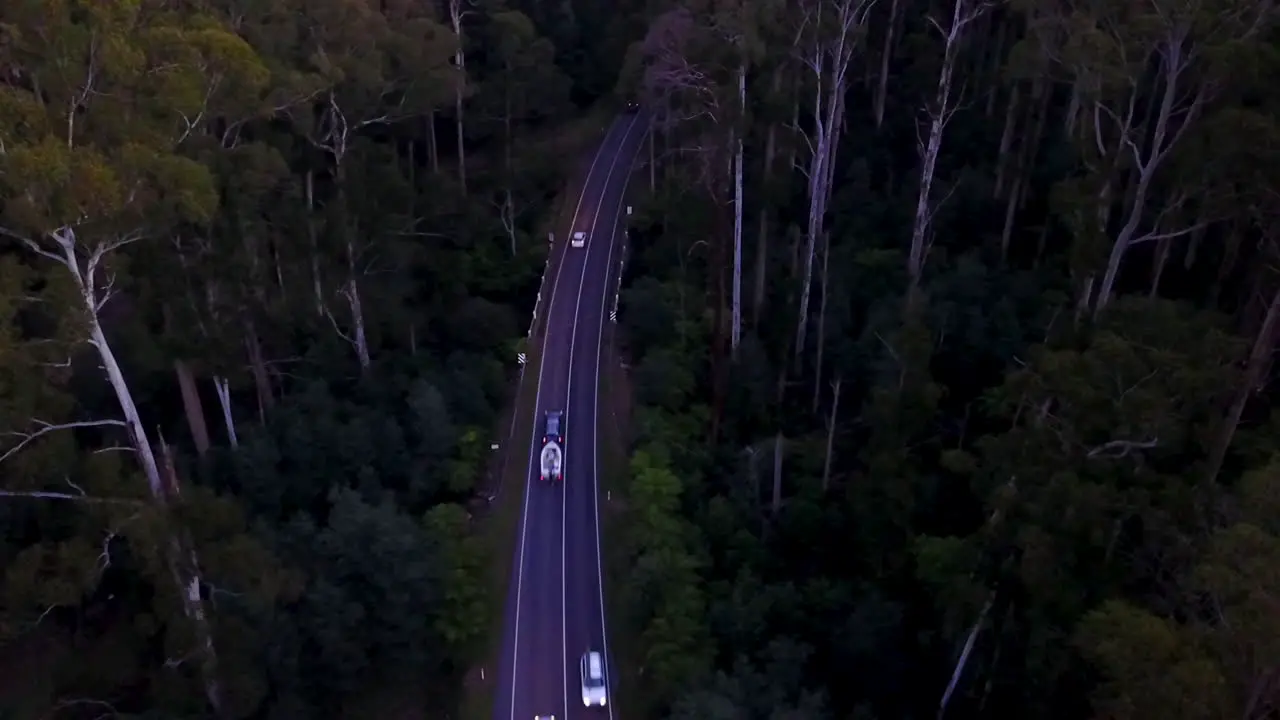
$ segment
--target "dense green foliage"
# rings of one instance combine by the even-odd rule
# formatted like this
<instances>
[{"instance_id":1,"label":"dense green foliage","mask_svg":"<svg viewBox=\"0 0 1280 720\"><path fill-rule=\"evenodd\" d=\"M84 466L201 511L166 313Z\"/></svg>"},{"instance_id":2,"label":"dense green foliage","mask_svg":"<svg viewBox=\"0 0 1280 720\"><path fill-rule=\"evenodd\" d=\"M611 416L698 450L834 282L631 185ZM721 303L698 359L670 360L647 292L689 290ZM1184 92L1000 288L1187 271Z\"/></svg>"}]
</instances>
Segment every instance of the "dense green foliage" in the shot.
<instances>
[{"instance_id":1,"label":"dense green foliage","mask_svg":"<svg viewBox=\"0 0 1280 720\"><path fill-rule=\"evenodd\" d=\"M543 268L548 207L593 131L576 119L598 93L565 73L575 67L544 35L550 19L528 17L516 3L240 2L21 0L0 7L0 426L0 718L315 718L453 712L465 674L487 648L497 602L488 583L489 550L472 531L498 418L515 370L513 344L524 332ZM582 41L556 28L566 52Z\"/></svg>"},{"instance_id":2,"label":"dense green foliage","mask_svg":"<svg viewBox=\"0 0 1280 720\"><path fill-rule=\"evenodd\" d=\"M582 110L597 99L641 101L654 125L643 158L647 195L633 219L620 325L634 398L624 509L604 531L626 580L612 595L616 699L628 716L684 720L968 717L1265 719L1277 713L1280 471L1270 399L1280 314L1276 235L1280 211L1277 15L1271 5L1225 0L1137 4L880 0L707 0L604 3L441 0L433 3L14 0L0 10L0 718L272 718L452 717L502 604L487 579L495 559L475 531L494 431L545 261L545 210L583 146Z\"/></svg>"},{"instance_id":3,"label":"dense green foliage","mask_svg":"<svg viewBox=\"0 0 1280 720\"><path fill-rule=\"evenodd\" d=\"M981 717L1269 718L1277 711L1277 494L1280 490L1269 389L1280 314L1280 276L1275 275L1280 111L1271 79L1276 71L1276 11L1256 3L946 3L727 0L650 5L646 35L633 46L620 86L638 94L656 115L647 206L633 218L633 253L622 303L636 405L627 519L618 533L636 570L623 592L628 643L626 703L644 702L650 715L686 719ZM735 319L735 225L740 222L740 308ZM742 200L736 197L735 162L742 163Z\"/></svg>"}]
</instances>

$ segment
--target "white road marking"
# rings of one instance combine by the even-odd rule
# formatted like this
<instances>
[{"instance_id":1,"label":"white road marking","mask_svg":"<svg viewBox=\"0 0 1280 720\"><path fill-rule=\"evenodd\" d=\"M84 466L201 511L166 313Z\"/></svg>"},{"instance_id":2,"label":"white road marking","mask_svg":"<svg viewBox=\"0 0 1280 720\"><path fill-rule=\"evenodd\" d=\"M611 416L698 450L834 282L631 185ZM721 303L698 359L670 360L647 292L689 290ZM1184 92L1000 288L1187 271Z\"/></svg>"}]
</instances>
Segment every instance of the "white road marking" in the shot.
<instances>
[{"instance_id":1,"label":"white road marking","mask_svg":"<svg viewBox=\"0 0 1280 720\"><path fill-rule=\"evenodd\" d=\"M522 510L518 565L517 570L517 601L514 622L514 635L512 657L512 671L510 693L510 719L515 720L516 691L518 674L518 648L520 632L520 613L528 512L531 482L526 478ZM550 335L549 328L544 334L541 354L539 360L540 366L535 395L535 403L533 427L531 434L528 468L534 464L536 440L538 429L538 411L541 406L541 389L546 367L546 347ZM585 195L591 188L591 180L597 163L603 151L607 147L611 132L607 132L594 156L572 217L570 231L575 223ZM557 268L548 305L548 314L553 306L554 296L559 284L560 275L565 263L563 258Z\"/></svg>"},{"instance_id":2,"label":"white road marking","mask_svg":"<svg viewBox=\"0 0 1280 720\"><path fill-rule=\"evenodd\" d=\"M565 423L568 424L569 403L573 381L573 370L574 348L584 282L589 263L591 248L597 244L594 238L595 228L601 215L601 208L597 206L592 222L586 250L580 275L577 296L575 301L574 322L569 349L569 368L565 399ZM569 677L570 676L567 652L567 622L565 592L567 573L565 559L567 520L567 493L562 489L562 535L561 542L562 578L562 666L564 670L564 710L567 716L569 709L568 699ZM611 177L617 165L617 155L611 161L601 192L601 206L605 200ZM623 149L638 117L635 115L628 126L619 145L619 151ZM592 442L593 456L597 442ZM613 225L616 229L616 212ZM594 469L592 473L594 483Z\"/></svg>"},{"instance_id":3,"label":"white road marking","mask_svg":"<svg viewBox=\"0 0 1280 720\"><path fill-rule=\"evenodd\" d=\"M598 492L598 475L599 471L598 442L593 447L593 509L595 517L596 552L599 602L604 664L604 671L606 694L609 699L607 706L610 720L614 720L613 710L616 704L610 679L611 657L608 650L607 629L604 606ZM595 368L596 390L593 408L593 425L598 429L600 365L604 320L604 308L607 298L607 293L602 293L600 327L598 331L595 358ZM627 188L634 169L635 153L627 164L628 171L619 200L619 210L615 210L609 245L610 251L606 268L611 267L614 235L616 234L621 206L626 197ZM618 282L619 292L622 278L620 265ZM643 136L636 150L643 145Z\"/></svg>"}]
</instances>

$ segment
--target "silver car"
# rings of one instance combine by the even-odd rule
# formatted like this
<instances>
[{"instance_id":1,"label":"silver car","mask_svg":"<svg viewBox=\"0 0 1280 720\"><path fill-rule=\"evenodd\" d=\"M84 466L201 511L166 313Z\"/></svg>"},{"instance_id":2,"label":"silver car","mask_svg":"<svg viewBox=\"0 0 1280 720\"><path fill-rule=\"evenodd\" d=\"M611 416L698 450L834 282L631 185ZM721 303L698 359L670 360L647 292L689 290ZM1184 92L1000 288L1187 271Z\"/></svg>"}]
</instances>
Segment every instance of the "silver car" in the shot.
<instances>
[{"instance_id":1,"label":"silver car","mask_svg":"<svg viewBox=\"0 0 1280 720\"><path fill-rule=\"evenodd\" d=\"M601 653L594 651L588 651L581 656L580 665L582 700L585 707L596 705L603 707L607 704L607 688L604 663Z\"/></svg>"}]
</instances>

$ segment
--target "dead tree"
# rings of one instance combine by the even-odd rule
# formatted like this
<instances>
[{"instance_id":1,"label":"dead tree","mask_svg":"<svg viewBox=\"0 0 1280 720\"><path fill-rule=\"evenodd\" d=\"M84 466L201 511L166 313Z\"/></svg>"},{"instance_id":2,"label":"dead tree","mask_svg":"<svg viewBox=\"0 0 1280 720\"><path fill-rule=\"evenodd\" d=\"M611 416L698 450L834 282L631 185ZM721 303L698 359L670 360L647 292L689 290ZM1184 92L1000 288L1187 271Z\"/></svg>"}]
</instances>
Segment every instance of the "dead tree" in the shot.
<instances>
[{"instance_id":1,"label":"dead tree","mask_svg":"<svg viewBox=\"0 0 1280 720\"><path fill-rule=\"evenodd\" d=\"M938 206L931 200L937 162L941 150L945 128L956 110L958 101L953 92L953 78L958 56L969 26L990 7L980 0L954 0L952 20L946 29L932 17L928 20L944 37L944 53L934 100L926 110L929 120L928 137L917 139L922 161L921 176L907 266L911 296L918 289L928 253L930 224Z\"/></svg>"},{"instance_id":2,"label":"dead tree","mask_svg":"<svg viewBox=\"0 0 1280 720\"><path fill-rule=\"evenodd\" d=\"M808 209L806 247L797 325L795 354L798 362L804 353L817 242L824 230L824 221L831 195L831 187L844 114L844 101L849 85L849 66L860 41L862 26L875 0L807 0L803 3L800 25L795 37L794 51L802 66L811 74L813 98L811 110L812 126L807 132L797 127L797 132L805 141L809 154L807 167L799 169L807 180L809 202Z\"/></svg>"}]
</instances>

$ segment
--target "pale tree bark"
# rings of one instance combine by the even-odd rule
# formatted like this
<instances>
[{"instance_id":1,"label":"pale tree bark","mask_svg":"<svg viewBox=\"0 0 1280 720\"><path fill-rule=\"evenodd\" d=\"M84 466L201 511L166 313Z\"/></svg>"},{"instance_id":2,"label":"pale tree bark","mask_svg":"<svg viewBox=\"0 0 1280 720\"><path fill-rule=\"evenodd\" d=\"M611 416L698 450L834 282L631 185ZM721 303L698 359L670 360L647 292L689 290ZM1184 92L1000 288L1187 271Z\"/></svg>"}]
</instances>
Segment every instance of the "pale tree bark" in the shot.
<instances>
[{"instance_id":1,"label":"pale tree bark","mask_svg":"<svg viewBox=\"0 0 1280 720\"><path fill-rule=\"evenodd\" d=\"M366 127L386 124L397 118L389 113L366 117L354 121L348 118L335 93L330 91L319 134L308 135L308 139L315 147L328 153L332 159L339 203L345 203L345 161L354 133ZM318 270L314 282L321 313L328 318L337 334L353 347L363 373L372 365L365 332L366 327L358 281L358 261L354 238L356 234L355 228L345 228L347 239L345 245L347 277L337 291L346 300L351 316L351 333L344 332L328 308L322 293ZM457 24L469 11L460 10L463 0L451 0L451 14ZM313 248L313 258L318 257L318 248ZM459 146L460 158L463 149ZM314 262L318 269L318 258Z\"/></svg>"},{"instance_id":2,"label":"pale tree bark","mask_svg":"<svg viewBox=\"0 0 1280 720\"><path fill-rule=\"evenodd\" d=\"M4 233L21 240L29 250L60 265L66 270L78 292L87 328L87 341L99 358L104 375L118 402L123 419L121 423L127 431L132 449L147 483L152 501L157 507L168 510L177 490L163 475L140 417L132 392L99 320L99 314L114 293L114 276L109 274L104 264L111 252L142 238L136 233L100 242L87 249L79 240L74 228L64 227L47 234L53 249L46 249L47 244L10 232ZM186 618L191 624L198 641L192 655L199 658L206 699L219 715L223 706L222 687L217 674L217 654L212 642L212 633L199 590L202 580L194 549L181 531L174 531L167 539L168 549L166 560Z\"/></svg>"},{"instance_id":3,"label":"pale tree bark","mask_svg":"<svg viewBox=\"0 0 1280 720\"><path fill-rule=\"evenodd\" d=\"M466 68L463 35L463 19L473 12L464 8L471 5L470 0L449 0L449 14L457 45L454 58L455 70L460 74L455 86L455 120L458 161L459 183L462 191L465 195L467 185L466 160L464 136L464 99Z\"/></svg>"},{"instance_id":4,"label":"pale tree bark","mask_svg":"<svg viewBox=\"0 0 1280 720\"><path fill-rule=\"evenodd\" d=\"M1180 96L1187 82L1195 82L1187 76L1196 55L1190 45L1186 30L1175 26L1159 41L1161 97L1149 142L1133 131L1132 114L1139 90L1138 83L1134 82L1128 101L1129 107L1124 120L1100 101L1095 104L1095 131L1100 137L1103 131L1100 126L1104 116L1120 126L1119 143L1130 152L1137 177L1133 201L1124 223L1113 242L1105 271L1094 298L1084 298L1096 317L1109 303L1123 258L1128 249L1142 242L1178 237L1193 232L1194 226L1166 233L1152 232L1139 236L1138 229L1144 218L1155 176L1178 142L1202 112L1209 90L1203 85L1197 88L1186 103L1180 108Z\"/></svg>"},{"instance_id":5,"label":"pale tree bark","mask_svg":"<svg viewBox=\"0 0 1280 720\"><path fill-rule=\"evenodd\" d=\"M514 200L510 188L506 187L503 191L503 195L501 201L493 203L498 212L499 218L504 230L508 237L511 255L515 258L517 251L516 215Z\"/></svg>"},{"instance_id":6,"label":"pale tree bark","mask_svg":"<svg viewBox=\"0 0 1280 720\"><path fill-rule=\"evenodd\" d=\"M797 361L803 356L807 332L814 259L818 239L824 230L825 217L831 194L830 182L843 124L844 99L849 87L848 70L862 33L862 26L875 0L807 0L802 9L802 20L795 40L797 55L803 67L813 74L812 130L801 133L810 153L808 165L803 171L807 179L809 196L806 247L797 325L795 354Z\"/></svg>"},{"instance_id":7,"label":"pale tree bark","mask_svg":"<svg viewBox=\"0 0 1280 720\"><path fill-rule=\"evenodd\" d=\"M736 360L741 333L742 236L743 216L743 134L746 130L736 131L734 157L735 204L732 305L731 356ZM744 60L738 71L738 91L740 116L745 121L746 109L746 61Z\"/></svg>"},{"instance_id":8,"label":"pale tree bark","mask_svg":"<svg viewBox=\"0 0 1280 720\"><path fill-rule=\"evenodd\" d=\"M356 252L354 241L349 239L346 246L348 266L348 279L338 291L346 301L351 317L351 328L349 332L343 330L332 313L326 309L325 312L335 332L350 345L355 353L362 372L367 372L371 366L371 357L367 342L365 318L359 288Z\"/></svg>"},{"instance_id":9,"label":"pale tree bark","mask_svg":"<svg viewBox=\"0 0 1280 720\"><path fill-rule=\"evenodd\" d=\"M922 160L921 178L913 225L907 269L912 293L919 287L928 253L930 225L937 208L931 197L937 163L941 150L945 129L957 106L952 87L955 65L969 26L990 7L983 0L954 0L952 17L949 27L944 28L934 18L928 20L944 37L944 54L934 101L927 111L930 119L928 137L918 142Z\"/></svg>"},{"instance_id":10,"label":"pale tree bark","mask_svg":"<svg viewBox=\"0 0 1280 720\"><path fill-rule=\"evenodd\" d=\"M955 665L947 687L941 699L937 716L938 720L942 720L950 700L958 684L976 643L977 638L996 599L995 593L993 591L981 610L978 619L970 629L961 653Z\"/></svg>"},{"instance_id":11,"label":"pale tree bark","mask_svg":"<svg viewBox=\"0 0 1280 720\"><path fill-rule=\"evenodd\" d=\"M822 252L821 289L818 319L817 345L815 357L815 368L814 373L815 379L812 410L815 415L818 411L821 395L822 379L825 339L825 324L829 291L829 284L830 234L825 232Z\"/></svg>"},{"instance_id":12,"label":"pale tree bark","mask_svg":"<svg viewBox=\"0 0 1280 720\"><path fill-rule=\"evenodd\" d=\"M231 404L229 382L225 376L215 376L213 380L221 409L229 444L232 449L238 449L238 437Z\"/></svg>"},{"instance_id":13,"label":"pale tree bark","mask_svg":"<svg viewBox=\"0 0 1280 720\"><path fill-rule=\"evenodd\" d=\"M204 457L210 448L210 441L202 404L199 395L197 386L190 367L181 359L176 359L174 364L189 428L191 432L194 445L199 456Z\"/></svg>"},{"instance_id":14,"label":"pale tree bark","mask_svg":"<svg viewBox=\"0 0 1280 720\"><path fill-rule=\"evenodd\" d=\"M1042 43L1049 49L1061 44L1060 28L1085 22L1097 29L1094 39L1103 52L1082 54L1065 45L1057 61L1074 74L1074 88L1081 120L1077 136L1084 146L1086 165L1099 179L1097 233L1113 239L1105 267L1079 270L1077 315L1101 313L1111 301L1123 259L1129 249L1141 243L1175 239L1195 232L1198 224L1163 232L1159 223L1167 217L1168 208L1162 208L1153 230L1141 230L1151 221L1149 207L1159 201L1155 194L1159 175L1188 130L1195 126L1222 79L1215 75L1215 58L1229 48L1249 43L1274 22L1275 12L1270 3L1247 3L1190 16L1181 0L1154 0L1153 6L1093 6L1056 24L1045 24L1055 32ZM1094 151L1107 161L1102 169L1091 167L1086 156ZM1117 230L1109 222L1119 196L1121 221ZM1124 188L1116 187L1122 180L1128 183Z\"/></svg>"},{"instance_id":15,"label":"pale tree bark","mask_svg":"<svg viewBox=\"0 0 1280 720\"><path fill-rule=\"evenodd\" d=\"M832 407L828 422L828 429L821 486L824 494L829 490L830 484L831 470L835 433L839 417L838 413L842 386L842 375L837 375L832 385Z\"/></svg>"}]
</instances>

